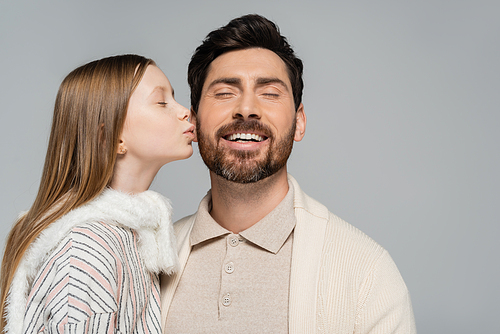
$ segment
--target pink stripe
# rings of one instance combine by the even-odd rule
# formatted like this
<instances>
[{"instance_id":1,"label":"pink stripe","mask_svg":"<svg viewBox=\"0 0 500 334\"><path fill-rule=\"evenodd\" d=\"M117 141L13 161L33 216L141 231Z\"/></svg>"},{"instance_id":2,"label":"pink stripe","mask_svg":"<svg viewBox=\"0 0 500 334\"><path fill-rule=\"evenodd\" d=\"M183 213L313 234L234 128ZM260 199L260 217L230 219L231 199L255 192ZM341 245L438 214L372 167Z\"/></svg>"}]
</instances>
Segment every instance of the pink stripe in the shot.
<instances>
[{"instance_id":1,"label":"pink stripe","mask_svg":"<svg viewBox=\"0 0 500 334\"><path fill-rule=\"evenodd\" d=\"M81 261L82 260L72 258L70 261L71 264L85 271L93 277L100 283L101 287L102 287L112 295L114 295L114 291L113 288L108 280L92 267Z\"/></svg>"},{"instance_id":2,"label":"pink stripe","mask_svg":"<svg viewBox=\"0 0 500 334\"><path fill-rule=\"evenodd\" d=\"M50 261L45 267L40 277L37 281L35 285L32 289L30 295L37 291L44 278L46 277L47 273L54 262L68 251L72 244L71 240L67 245L52 257Z\"/></svg>"},{"instance_id":3,"label":"pink stripe","mask_svg":"<svg viewBox=\"0 0 500 334\"><path fill-rule=\"evenodd\" d=\"M115 253L109 246L110 241L103 239L103 236L97 234L90 230L86 229L79 228L74 230L87 235L100 244L103 248L107 250L110 255L112 255L115 260L116 264L117 276L118 276L116 296L117 302L121 297L122 276L123 270L121 261ZM103 226L109 229L107 224L100 222ZM110 230L113 232L115 231Z\"/></svg>"},{"instance_id":4,"label":"pink stripe","mask_svg":"<svg viewBox=\"0 0 500 334\"><path fill-rule=\"evenodd\" d=\"M145 281L144 272L142 265L141 259L137 248L136 236L136 232L132 229L133 234L134 246L136 258L138 259L139 268L140 274L141 272L142 283L144 291L144 294L145 298L148 294L147 293L147 289ZM148 332L146 324L146 317L145 312L147 304L145 299L145 308L142 312L143 326L144 333Z\"/></svg>"},{"instance_id":5,"label":"pink stripe","mask_svg":"<svg viewBox=\"0 0 500 334\"><path fill-rule=\"evenodd\" d=\"M130 295L132 300L133 314L133 321L132 328L135 328L136 324L137 314L137 308L135 296L133 287L133 283L131 279L130 281ZM111 227L106 224L103 224L109 231L116 235L116 236L120 243L123 252L127 257L129 252L126 251L122 240L119 236L117 232L112 229ZM129 274L129 277L132 277L132 273L130 267L130 261L126 261L126 267Z\"/></svg>"},{"instance_id":6,"label":"pink stripe","mask_svg":"<svg viewBox=\"0 0 500 334\"><path fill-rule=\"evenodd\" d=\"M76 299L70 296L68 296L68 304L72 305L81 310L85 312L86 312L90 317L93 313L87 304L83 303Z\"/></svg>"},{"instance_id":7,"label":"pink stripe","mask_svg":"<svg viewBox=\"0 0 500 334\"><path fill-rule=\"evenodd\" d=\"M154 297L158 304L159 306L160 304L160 296L156 290L154 284L154 277L152 273L149 275L151 276L151 280L152 292Z\"/></svg>"},{"instance_id":8,"label":"pink stripe","mask_svg":"<svg viewBox=\"0 0 500 334\"><path fill-rule=\"evenodd\" d=\"M108 334L114 334L115 332L116 325L116 321L115 316L116 318L116 313L113 313L111 316L109 323L111 324L108 329Z\"/></svg>"},{"instance_id":9,"label":"pink stripe","mask_svg":"<svg viewBox=\"0 0 500 334\"><path fill-rule=\"evenodd\" d=\"M68 298L68 304L72 305L81 310L87 313L89 317L94 314L93 313L92 310L86 304L81 302L74 298L70 296ZM86 322L85 333L88 333L89 327L89 323L88 321ZM59 327L60 333L64 333L64 325L62 325L62 329L60 325Z\"/></svg>"},{"instance_id":10,"label":"pink stripe","mask_svg":"<svg viewBox=\"0 0 500 334\"><path fill-rule=\"evenodd\" d=\"M61 322L58 326L58 330L60 333L64 333L64 328L67 323L68 318L66 315L65 320L66 321Z\"/></svg>"},{"instance_id":11,"label":"pink stripe","mask_svg":"<svg viewBox=\"0 0 500 334\"><path fill-rule=\"evenodd\" d=\"M51 292L47 297L47 299L46 304L50 303L56 294L66 287L69 281L69 275L66 275L64 279L56 286L52 289L51 288Z\"/></svg>"}]
</instances>

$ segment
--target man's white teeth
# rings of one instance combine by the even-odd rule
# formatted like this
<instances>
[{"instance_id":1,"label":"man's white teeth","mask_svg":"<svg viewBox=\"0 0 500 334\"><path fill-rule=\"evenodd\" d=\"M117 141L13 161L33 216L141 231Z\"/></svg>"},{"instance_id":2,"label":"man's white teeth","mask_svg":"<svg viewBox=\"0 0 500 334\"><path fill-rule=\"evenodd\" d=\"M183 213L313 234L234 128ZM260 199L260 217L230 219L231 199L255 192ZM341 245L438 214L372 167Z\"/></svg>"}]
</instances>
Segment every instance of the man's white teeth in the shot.
<instances>
[{"instance_id":1,"label":"man's white teeth","mask_svg":"<svg viewBox=\"0 0 500 334\"><path fill-rule=\"evenodd\" d=\"M244 133L237 133L230 135L228 138L228 140L233 141L243 140L247 141L252 140L259 142L263 141L263 138L260 136L256 134Z\"/></svg>"}]
</instances>

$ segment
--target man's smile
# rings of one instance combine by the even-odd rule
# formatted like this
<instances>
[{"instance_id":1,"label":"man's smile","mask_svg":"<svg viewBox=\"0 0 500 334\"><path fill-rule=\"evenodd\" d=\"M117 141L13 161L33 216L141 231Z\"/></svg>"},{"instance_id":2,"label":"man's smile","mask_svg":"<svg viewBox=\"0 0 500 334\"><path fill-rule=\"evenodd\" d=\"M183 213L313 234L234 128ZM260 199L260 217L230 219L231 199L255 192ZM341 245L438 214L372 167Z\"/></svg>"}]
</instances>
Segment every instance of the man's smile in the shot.
<instances>
[{"instance_id":1,"label":"man's smile","mask_svg":"<svg viewBox=\"0 0 500 334\"><path fill-rule=\"evenodd\" d=\"M221 143L225 146L235 150L257 150L261 148L269 142L269 137L259 134L252 132L237 132L231 133L221 137Z\"/></svg>"},{"instance_id":2,"label":"man's smile","mask_svg":"<svg viewBox=\"0 0 500 334\"><path fill-rule=\"evenodd\" d=\"M236 142L244 143L247 142L261 142L268 138L254 133L232 133L234 134L227 135L223 138L229 141Z\"/></svg>"}]
</instances>

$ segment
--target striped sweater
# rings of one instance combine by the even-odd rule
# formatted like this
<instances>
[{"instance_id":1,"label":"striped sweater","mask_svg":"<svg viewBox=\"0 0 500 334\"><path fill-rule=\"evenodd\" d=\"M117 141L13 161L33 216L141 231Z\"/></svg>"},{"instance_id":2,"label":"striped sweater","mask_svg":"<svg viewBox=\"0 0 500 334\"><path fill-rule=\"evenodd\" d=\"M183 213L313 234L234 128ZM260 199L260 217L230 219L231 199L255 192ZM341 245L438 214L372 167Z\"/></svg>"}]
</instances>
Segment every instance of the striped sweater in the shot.
<instances>
[{"instance_id":1,"label":"striped sweater","mask_svg":"<svg viewBox=\"0 0 500 334\"><path fill-rule=\"evenodd\" d=\"M96 199L86 205L72 211L48 227L28 249L16 273L10 290L6 315L7 321L6 333L161 333L160 295L158 273L171 273L177 266L177 256L171 245L175 243L171 223L171 208L169 202L159 194L149 191L136 195L129 195L108 189Z\"/></svg>"}]
</instances>

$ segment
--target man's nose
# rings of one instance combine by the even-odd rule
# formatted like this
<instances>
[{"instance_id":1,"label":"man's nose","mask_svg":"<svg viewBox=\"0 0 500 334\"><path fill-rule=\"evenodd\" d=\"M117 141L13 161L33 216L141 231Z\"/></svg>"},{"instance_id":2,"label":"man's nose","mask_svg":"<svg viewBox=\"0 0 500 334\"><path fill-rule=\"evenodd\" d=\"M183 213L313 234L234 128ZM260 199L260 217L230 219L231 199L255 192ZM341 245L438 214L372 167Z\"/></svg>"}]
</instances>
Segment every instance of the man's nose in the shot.
<instances>
[{"instance_id":1,"label":"man's nose","mask_svg":"<svg viewBox=\"0 0 500 334\"><path fill-rule=\"evenodd\" d=\"M242 95L239 102L237 106L233 112L233 118L237 119L237 118L245 120L250 119L260 119L262 115L261 114L261 109L257 97L253 94L248 93Z\"/></svg>"}]
</instances>

